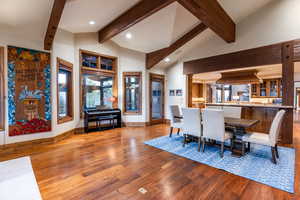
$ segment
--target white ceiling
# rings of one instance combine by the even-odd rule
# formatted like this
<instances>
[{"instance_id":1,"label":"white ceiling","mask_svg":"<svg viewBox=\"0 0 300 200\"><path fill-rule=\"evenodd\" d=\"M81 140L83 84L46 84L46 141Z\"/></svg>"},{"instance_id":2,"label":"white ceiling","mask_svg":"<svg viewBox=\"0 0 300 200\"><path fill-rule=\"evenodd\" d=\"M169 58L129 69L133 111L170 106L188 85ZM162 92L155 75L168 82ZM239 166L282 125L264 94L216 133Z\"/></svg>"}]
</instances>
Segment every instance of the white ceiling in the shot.
<instances>
[{"instance_id":1,"label":"white ceiling","mask_svg":"<svg viewBox=\"0 0 300 200\"><path fill-rule=\"evenodd\" d=\"M103 27L108 24L116 18L121 14L136 4L139 0L83 0L68 0L65 6L62 17L60 22L59 27L70 32L75 33L92 32L96 32ZM94 26L89 25L89 21L96 21Z\"/></svg>"},{"instance_id":2,"label":"white ceiling","mask_svg":"<svg viewBox=\"0 0 300 200\"><path fill-rule=\"evenodd\" d=\"M0 32L17 33L20 35L27 36L23 38L39 38L43 39L46 31L50 16L50 15L54 0L0 0Z\"/></svg>"},{"instance_id":3,"label":"white ceiling","mask_svg":"<svg viewBox=\"0 0 300 200\"><path fill-rule=\"evenodd\" d=\"M252 1L246 0L218 0L218 1L225 10L230 16L236 24L249 16L265 6L269 3L276 0L250 0ZM209 29L196 36L194 39L187 43L182 47L168 57L170 58L172 62L168 63L162 61L154 67L161 68L167 68L171 66L179 60L184 57L185 54L189 52L194 50L194 48L200 46L201 43L203 43L211 38L215 33Z\"/></svg>"},{"instance_id":4,"label":"white ceiling","mask_svg":"<svg viewBox=\"0 0 300 200\"><path fill-rule=\"evenodd\" d=\"M119 34L113 38L113 41L122 47L146 53L167 47L186 33L199 23L200 21L179 4L176 2L172 4L154 14L125 31ZM103 0L89 0L88 3L84 0L69 0L67 3L59 26L61 28L74 33L89 32L95 32L99 30L109 23L121 14L140 1L138 0L115 0L111 1ZM241 20L273 0L235 1L237 0L218 0L222 6L233 19L236 23ZM183 47L180 54L177 52L170 56L174 62L183 55L187 50ZM203 40L202 34L190 43L197 44ZM130 41L124 36L129 32L134 36ZM170 63L161 63L157 66L162 67L170 65ZM95 25L91 26L88 22L92 20L95 21ZM210 31L207 31L211 34L215 34Z\"/></svg>"},{"instance_id":5,"label":"white ceiling","mask_svg":"<svg viewBox=\"0 0 300 200\"><path fill-rule=\"evenodd\" d=\"M154 51L168 46L194 27L194 26L201 22L176 2L163 9L135 25L128 30L114 37L113 41L123 47L147 53L148 52ZM74 33L89 32L96 32L102 28L131 7L136 4L140 0L68 0L64 10L62 18L58 27ZM19 32L20 36L25 34L33 38L43 38L45 34L54 0L0 0L0 32L9 31ZM276 0L255 0L249 1L239 0L218 0L222 6L233 19L237 23L258 10L270 2ZM170 56L172 62L168 63L162 62L156 66L166 68L181 58L189 51L214 34L211 30L206 30ZM125 35L129 31L134 37L130 40L126 39ZM97 23L92 26L88 23L92 20Z\"/></svg>"},{"instance_id":6,"label":"white ceiling","mask_svg":"<svg viewBox=\"0 0 300 200\"><path fill-rule=\"evenodd\" d=\"M199 23L199 20L195 17L178 3L174 3L159 11L122 33L114 37L113 40L121 46L127 48L147 53L163 48L167 47ZM126 39L125 34L129 32L134 36L131 40Z\"/></svg>"}]
</instances>

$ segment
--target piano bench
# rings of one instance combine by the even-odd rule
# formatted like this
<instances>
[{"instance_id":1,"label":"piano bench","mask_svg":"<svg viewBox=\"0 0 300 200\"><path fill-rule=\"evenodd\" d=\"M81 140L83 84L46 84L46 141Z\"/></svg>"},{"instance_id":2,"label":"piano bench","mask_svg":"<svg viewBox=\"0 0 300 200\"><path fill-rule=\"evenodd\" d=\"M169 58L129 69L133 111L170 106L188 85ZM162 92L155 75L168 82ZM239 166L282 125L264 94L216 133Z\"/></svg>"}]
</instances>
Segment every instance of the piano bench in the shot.
<instances>
[{"instance_id":1,"label":"piano bench","mask_svg":"<svg viewBox=\"0 0 300 200\"><path fill-rule=\"evenodd\" d=\"M97 117L96 125L98 129L99 128L101 131L101 122L104 121L109 121L111 127L112 126L114 129L114 120L117 118L113 115L108 115L110 116L101 116Z\"/></svg>"}]
</instances>

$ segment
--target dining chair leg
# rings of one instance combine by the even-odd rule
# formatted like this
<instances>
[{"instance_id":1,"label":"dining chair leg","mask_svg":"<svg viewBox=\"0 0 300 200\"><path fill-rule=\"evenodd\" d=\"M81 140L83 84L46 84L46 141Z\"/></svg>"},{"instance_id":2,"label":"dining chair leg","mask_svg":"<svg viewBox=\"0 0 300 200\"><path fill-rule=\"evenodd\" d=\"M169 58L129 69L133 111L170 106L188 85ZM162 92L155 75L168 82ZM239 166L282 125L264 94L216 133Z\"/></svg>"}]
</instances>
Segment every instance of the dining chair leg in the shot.
<instances>
[{"instance_id":1,"label":"dining chair leg","mask_svg":"<svg viewBox=\"0 0 300 200\"><path fill-rule=\"evenodd\" d=\"M220 155L222 159L224 155L224 142L221 142L221 146Z\"/></svg>"},{"instance_id":2,"label":"dining chair leg","mask_svg":"<svg viewBox=\"0 0 300 200\"><path fill-rule=\"evenodd\" d=\"M232 137L230 140L230 146L231 152L233 149L233 147L234 141Z\"/></svg>"},{"instance_id":3,"label":"dining chair leg","mask_svg":"<svg viewBox=\"0 0 300 200\"><path fill-rule=\"evenodd\" d=\"M178 128L177 133L178 136L180 132L180 128Z\"/></svg>"},{"instance_id":4,"label":"dining chair leg","mask_svg":"<svg viewBox=\"0 0 300 200\"><path fill-rule=\"evenodd\" d=\"M206 141L205 138L203 138L202 143L202 152L206 151L205 150L205 145Z\"/></svg>"},{"instance_id":5,"label":"dining chair leg","mask_svg":"<svg viewBox=\"0 0 300 200\"><path fill-rule=\"evenodd\" d=\"M172 137L173 130L173 126L172 128L171 126L170 131L169 137Z\"/></svg>"},{"instance_id":6,"label":"dining chair leg","mask_svg":"<svg viewBox=\"0 0 300 200\"><path fill-rule=\"evenodd\" d=\"M201 142L201 137L199 137L198 140L198 152L200 152Z\"/></svg>"},{"instance_id":7,"label":"dining chair leg","mask_svg":"<svg viewBox=\"0 0 300 200\"><path fill-rule=\"evenodd\" d=\"M242 154L244 157L245 153L245 142L242 142Z\"/></svg>"},{"instance_id":8,"label":"dining chair leg","mask_svg":"<svg viewBox=\"0 0 300 200\"><path fill-rule=\"evenodd\" d=\"M275 147L271 147L272 159L272 161L275 165L276 163L276 156L275 153L276 155L275 151Z\"/></svg>"},{"instance_id":9,"label":"dining chair leg","mask_svg":"<svg viewBox=\"0 0 300 200\"><path fill-rule=\"evenodd\" d=\"M247 151L250 152L251 145L250 142L248 142Z\"/></svg>"},{"instance_id":10,"label":"dining chair leg","mask_svg":"<svg viewBox=\"0 0 300 200\"><path fill-rule=\"evenodd\" d=\"M278 147L276 143L275 148L276 157L279 158Z\"/></svg>"},{"instance_id":11,"label":"dining chair leg","mask_svg":"<svg viewBox=\"0 0 300 200\"><path fill-rule=\"evenodd\" d=\"M186 134L184 134L183 147L185 147L186 139Z\"/></svg>"}]
</instances>

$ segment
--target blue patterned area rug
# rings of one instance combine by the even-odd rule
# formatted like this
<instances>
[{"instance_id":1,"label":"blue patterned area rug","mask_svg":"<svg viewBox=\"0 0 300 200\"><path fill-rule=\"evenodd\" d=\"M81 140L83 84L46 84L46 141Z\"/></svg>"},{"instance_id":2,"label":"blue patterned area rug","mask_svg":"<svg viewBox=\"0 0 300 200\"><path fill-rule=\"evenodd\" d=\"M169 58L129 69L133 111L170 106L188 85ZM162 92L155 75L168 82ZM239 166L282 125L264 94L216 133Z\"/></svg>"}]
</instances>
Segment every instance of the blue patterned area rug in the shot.
<instances>
[{"instance_id":1,"label":"blue patterned area rug","mask_svg":"<svg viewBox=\"0 0 300 200\"><path fill-rule=\"evenodd\" d=\"M280 158L275 166L271 161L271 152L270 147L259 145L251 145L251 152L242 157L238 158L232 156L230 151L225 150L223 159L220 157L219 148L207 145L206 146L205 152L198 152L197 149L198 144L194 142L187 144L184 148L182 145L183 137L173 135L172 138L164 136L144 142L146 144L194 161L208 165L215 168L221 169L236 175L282 190L290 193L294 193L294 183L295 161L295 150L291 148L279 147L278 149Z\"/></svg>"}]
</instances>

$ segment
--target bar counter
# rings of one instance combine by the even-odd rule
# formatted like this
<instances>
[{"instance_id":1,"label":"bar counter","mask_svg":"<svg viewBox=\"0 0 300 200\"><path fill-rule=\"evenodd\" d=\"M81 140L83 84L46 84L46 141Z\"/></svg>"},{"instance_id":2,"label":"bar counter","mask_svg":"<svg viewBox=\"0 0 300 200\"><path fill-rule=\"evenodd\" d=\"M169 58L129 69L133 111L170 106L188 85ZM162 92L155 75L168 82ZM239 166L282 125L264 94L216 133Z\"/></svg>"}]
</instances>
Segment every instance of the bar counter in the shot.
<instances>
[{"instance_id":1,"label":"bar counter","mask_svg":"<svg viewBox=\"0 0 300 200\"><path fill-rule=\"evenodd\" d=\"M221 106L219 107L227 106L242 107L241 118L246 119L252 119L259 120L259 123L255 126L246 130L250 132L254 132L269 133L270 128L273 120L277 112L282 109L287 110L284 119L283 124L281 128L279 140L280 140L281 144L292 144L293 140L293 106L287 106L276 104L263 104L243 103L206 103L205 106Z\"/></svg>"},{"instance_id":2,"label":"bar counter","mask_svg":"<svg viewBox=\"0 0 300 200\"><path fill-rule=\"evenodd\" d=\"M250 103L206 103L207 106L226 106L243 107L250 107L265 108L269 108L286 109L293 109L293 106L286 106L279 104L266 104Z\"/></svg>"}]
</instances>

